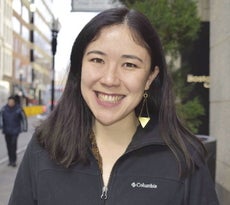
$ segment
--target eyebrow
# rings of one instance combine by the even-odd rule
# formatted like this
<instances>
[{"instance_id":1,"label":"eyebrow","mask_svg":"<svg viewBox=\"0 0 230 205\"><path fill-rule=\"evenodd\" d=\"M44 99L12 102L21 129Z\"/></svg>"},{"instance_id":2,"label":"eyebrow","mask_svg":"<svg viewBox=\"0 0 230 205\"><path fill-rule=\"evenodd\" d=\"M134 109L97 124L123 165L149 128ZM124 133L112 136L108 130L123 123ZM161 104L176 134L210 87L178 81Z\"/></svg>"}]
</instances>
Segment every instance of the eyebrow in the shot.
<instances>
[{"instance_id":1,"label":"eyebrow","mask_svg":"<svg viewBox=\"0 0 230 205\"><path fill-rule=\"evenodd\" d=\"M134 55L130 55L126 54L127 55L122 55L122 58L135 59L141 62L142 64L143 62L144 61L140 58Z\"/></svg>"},{"instance_id":2,"label":"eyebrow","mask_svg":"<svg viewBox=\"0 0 230 205\"><path fill-rule=\"evenodd\" d=\"M86 55L94 54L105 55L107 55L103 52L98 50L94 50L87 52Z\"/></svg>"}]
</instances>

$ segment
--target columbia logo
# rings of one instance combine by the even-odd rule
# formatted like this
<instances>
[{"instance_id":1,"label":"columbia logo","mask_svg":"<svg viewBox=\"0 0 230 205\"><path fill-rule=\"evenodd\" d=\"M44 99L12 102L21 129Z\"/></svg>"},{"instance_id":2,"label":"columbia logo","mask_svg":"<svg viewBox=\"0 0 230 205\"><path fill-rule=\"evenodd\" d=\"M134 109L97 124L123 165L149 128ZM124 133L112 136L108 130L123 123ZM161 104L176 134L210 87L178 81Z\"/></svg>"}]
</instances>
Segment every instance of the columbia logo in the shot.
<instances>
[{"instance_id":1,"label":"columbia logo","mask_svg":"<svg viewBox=\"0 0 230 205\"><path fill-rule=\"evenodd\" d=\"M158 185L157 187L157 184L151 184L153 183L148 184L137 182L132 182L131 185L131 187L136 188L146 188L153 189L157 189Z\"/></svg>"}]
</instances>

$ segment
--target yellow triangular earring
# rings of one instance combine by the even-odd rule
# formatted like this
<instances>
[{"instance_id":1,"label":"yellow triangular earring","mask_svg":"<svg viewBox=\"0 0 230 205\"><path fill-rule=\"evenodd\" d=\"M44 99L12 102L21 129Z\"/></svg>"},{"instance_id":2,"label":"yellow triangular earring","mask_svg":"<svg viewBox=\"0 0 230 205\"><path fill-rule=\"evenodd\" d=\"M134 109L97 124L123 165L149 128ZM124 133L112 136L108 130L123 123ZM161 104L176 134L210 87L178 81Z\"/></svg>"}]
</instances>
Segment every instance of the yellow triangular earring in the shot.
<instances>
[{"instance_id":1,"label":"yellow triangular earring","mask_svg":"<svg viewBox=\"0 0 230 205\"><path fill-rule=\"evenodd\" d=\"M150 119L150 117L140 117L138 118L140 123L143 128L146 126Z\"/></svg>"},{"instance_id":2,"label":"yellow triangular earring","mask_svg":"<svg viewBox=\"0 0 230 205\"><path fill-rule=\"evenodd\" d=\"M138 119L140 123L143 128L146 126L150 119L148 109L147 102L148 94L145 92L143 95L143 99L144 97L140 113ZM142 116L143 112L143 109L145 105L146 111L147 116Z\"/></svg>"}]
</instances>

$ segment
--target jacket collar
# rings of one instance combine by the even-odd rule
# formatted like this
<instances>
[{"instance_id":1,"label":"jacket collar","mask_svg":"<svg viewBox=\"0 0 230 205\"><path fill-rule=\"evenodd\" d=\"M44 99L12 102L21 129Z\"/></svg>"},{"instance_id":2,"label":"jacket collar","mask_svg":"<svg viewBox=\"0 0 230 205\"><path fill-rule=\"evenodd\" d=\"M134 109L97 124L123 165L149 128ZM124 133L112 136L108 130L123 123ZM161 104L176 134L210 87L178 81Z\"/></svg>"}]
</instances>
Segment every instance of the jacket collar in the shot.
<instances>
[{"instance_id":1,"label":"jacket collar","mask_svg":"<svg viewBox=\"0 0 230 205\"><path fill-rule=\"evenodd\" d=\"M12 111L17 109L18 107L19 106L15 105L12 107L10 107L7 103L5 106L5 109Z\"/></svg>"},{"instance_id":2,"label":"jacket collar","mask_svg":"<svg viewBox=\"0 0 230 205\"><path fill-rule=\"evenodd\" d=\"M144 147L144 146L153 145L166 145L166 144L163 139L160 135L159 126L158 121L155 119L151 119L150 121L145 128L142 128L141 125L138 126L135 134L134 135L132 140L126 151L127 152Z\"/></svg>"},{"instance_id":3,"label":"jacket collar","mask_svg":"<svg viewBox=\"0 0 230 205\"><path fill-rule=\"evenodd\" d=\"M146 146L153 145L157 145L168 146L165 142L160 134L159 124L157 120L155 119L153 120L151 120L145 128L143 128L139 125L135 134L134 135L132 140L126 151L126 153L139 149ZM192 160L199 167L203 165L204 161L201 156L199 156L197 151L192 145L185 141L186 145L187 148L190 154L191 154ZM180 162L183 163L183 166L187 166L185 164L184 154L180 151L176 150L178 151L178 155L180 158Z\"/></svg>"}]
</instances>

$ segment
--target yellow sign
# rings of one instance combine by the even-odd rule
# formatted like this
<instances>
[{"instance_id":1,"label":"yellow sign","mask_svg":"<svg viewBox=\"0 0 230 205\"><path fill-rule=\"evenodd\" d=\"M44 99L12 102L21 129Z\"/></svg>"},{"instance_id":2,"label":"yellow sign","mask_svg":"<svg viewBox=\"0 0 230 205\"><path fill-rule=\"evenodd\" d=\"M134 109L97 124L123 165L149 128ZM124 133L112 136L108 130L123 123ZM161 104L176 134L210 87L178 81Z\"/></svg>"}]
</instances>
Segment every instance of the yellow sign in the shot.
<instances>
[{"instance_id":1,"label":"yellow sign","mask_svg":"<svg viewBox=\"0 0 230 205\"><path fill-rule=\"evenodd\" d=\"M197 76L190 74L188 74L187 77L187 82L190 83L203 83L203 86L206 88L210 88L210 76Z\"/></svg>"}]
</instances>

